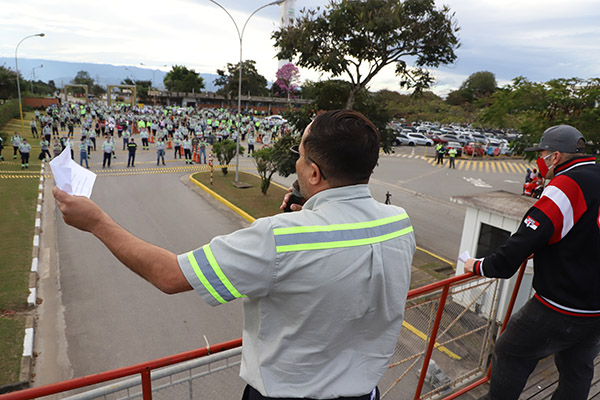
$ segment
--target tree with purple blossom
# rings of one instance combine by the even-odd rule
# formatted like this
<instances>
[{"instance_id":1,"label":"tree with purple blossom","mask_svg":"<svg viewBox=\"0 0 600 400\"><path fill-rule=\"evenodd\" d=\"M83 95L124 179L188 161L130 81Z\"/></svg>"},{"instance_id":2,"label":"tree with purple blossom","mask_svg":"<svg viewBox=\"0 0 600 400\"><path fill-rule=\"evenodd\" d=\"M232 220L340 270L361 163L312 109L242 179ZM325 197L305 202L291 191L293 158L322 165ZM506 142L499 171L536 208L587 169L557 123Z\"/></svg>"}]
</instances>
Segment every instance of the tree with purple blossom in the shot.
<instances>
[{"instance_id":1,"label":"tree with purple blossom","mask_svg":"<svg viewBox=\"0 0 600 400\"><path fill-rule=\"evenodd\" d=\"M284 97L285 95L288 99L297 97L293 94L298 90L299 86L297 84L299 81L299 71L297 67L292 63L286 63L277 71L276 75L277 79L274 84L280 89L278 90Z\"/></svg>"}]
</instances>

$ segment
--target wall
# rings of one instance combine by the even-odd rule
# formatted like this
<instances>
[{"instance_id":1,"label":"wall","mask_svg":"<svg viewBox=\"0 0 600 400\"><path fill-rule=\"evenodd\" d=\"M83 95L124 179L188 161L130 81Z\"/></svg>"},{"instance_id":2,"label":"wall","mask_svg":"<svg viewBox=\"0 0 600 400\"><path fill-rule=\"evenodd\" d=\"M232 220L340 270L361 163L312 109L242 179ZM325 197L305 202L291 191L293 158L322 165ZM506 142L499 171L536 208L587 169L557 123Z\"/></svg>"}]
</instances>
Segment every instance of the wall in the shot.
<instances>
[{"instance_id":1,"label":"wall","mask_svg":"<svg viewBox=\"0 0 600 400\"><path fill-rule=\"evenodd\" d=\"M27 97L22 100L24 100L24 104L25 106L29 106L35 108L46 108L51 105L54 104L59 104L58 99L54 98L40 98Z\"/></svg>"}]
</instances>

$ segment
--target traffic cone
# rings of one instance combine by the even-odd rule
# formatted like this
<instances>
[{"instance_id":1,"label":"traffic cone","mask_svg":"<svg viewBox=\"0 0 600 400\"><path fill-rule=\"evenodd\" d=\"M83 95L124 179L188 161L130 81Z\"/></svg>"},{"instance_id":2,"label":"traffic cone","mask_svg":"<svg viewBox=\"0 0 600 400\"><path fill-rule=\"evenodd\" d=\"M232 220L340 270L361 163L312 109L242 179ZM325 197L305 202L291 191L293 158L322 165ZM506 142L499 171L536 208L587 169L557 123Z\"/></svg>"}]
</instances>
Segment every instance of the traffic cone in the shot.
<instances>
[{"instance_id":1,"label":"traffic cone","mask_svg":"<svg viewBox=\"0 0 600 400\"><path fill-rule=\"evenodd\" d=\"M184 151L182 146L180 146L180 156L183 156L184 155Z\"/></svg>"},{"instance_id":2,"label":"traffic cone","mask_svg":"<svg viewBox=\"0 0 600 400\"><path fill-rule=\"evenodd\" d=\"M152 143L156 142L154 140L154 135L151 135L149 141L149 143Z\"/></svg>"},{"instance_id":3,"label":"traffic cone","mask_svg":"<svg viewBox=\"0 0 600 400\"><path fill-rule=\"evenodd\" d=\"M167 149L172 149L172 144L170 139L169 138L168 145Z\"/></svg>"},{"instance_id":4,"label":"traffic cone","mask_svg":"<svg viewBox=\"0 0 600 400\"><path fill-rule=\"evenodd\" d=\"M198 163L200 163L199 152L196 150L195 149L193 156L193 162L200 164Z\"/></svg>"}]
</instances>

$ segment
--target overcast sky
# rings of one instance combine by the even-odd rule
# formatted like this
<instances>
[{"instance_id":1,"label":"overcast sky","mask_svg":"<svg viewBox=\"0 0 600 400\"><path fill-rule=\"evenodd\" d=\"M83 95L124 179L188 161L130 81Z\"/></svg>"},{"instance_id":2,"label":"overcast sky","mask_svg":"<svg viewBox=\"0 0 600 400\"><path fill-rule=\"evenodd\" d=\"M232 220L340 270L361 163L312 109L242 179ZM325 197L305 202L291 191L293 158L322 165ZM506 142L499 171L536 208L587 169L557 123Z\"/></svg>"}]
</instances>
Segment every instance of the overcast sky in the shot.
<instances>
[{"instance_id":1,"label":"overcast sky","mask_svg":"<svg viewBox=\"0 0 600 400\"><path fill-rule=\"evenodd\" d=\"M207 0L173 0L165 1L119 0L88 1L82 0L0 0L0 57L14 57L15 47L23 37L44 31L45 38L32 38L20 44L18 57L137 66L141 63L157 68L162 66L183 65L204 73L216 73L216 69L239 61L239 40L233 24L224 11ZM436 4L450 6L461 29L458 34L462 46L457 50L458 59L454 64L434 71L437 81L433 91L443 95L459 86L471 74L478 71L491 71L501 86L520 74L533 81L544 82L554 78L583 78L600 77L600 0L436 0ZM245 30L243 51L244 59L256 60L259 72L273 82L278 65L270 35L278 27L280 14L279 6L269 6L253 16ZM219 0L220 4L228 9L241 28L252 11L269 1L243 1ZM370 85L370 90L387 89L400 90L393 66L382 72ZM328 4L327 0L296 0L297 14L304 7L312 8ZM319 80L319 73L301 69L301 79Z\"/></svg>"}]
</instances>

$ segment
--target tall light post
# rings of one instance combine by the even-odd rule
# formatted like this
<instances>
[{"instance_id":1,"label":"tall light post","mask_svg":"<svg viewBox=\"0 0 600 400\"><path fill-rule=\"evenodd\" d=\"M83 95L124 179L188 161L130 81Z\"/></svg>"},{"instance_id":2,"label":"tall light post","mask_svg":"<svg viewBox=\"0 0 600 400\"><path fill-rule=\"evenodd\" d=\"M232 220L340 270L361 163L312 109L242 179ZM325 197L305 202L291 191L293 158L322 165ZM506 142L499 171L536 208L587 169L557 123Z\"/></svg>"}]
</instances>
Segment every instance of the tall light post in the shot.
<instances>
[{"instance_id":1,"label":"tall light post","mask_svg":"<svg viewBox=\"0 0 600 400\"><path fill-rule=\"evenodd\" d=\"M134 85L136 83L137 79L134 72L132 70L127 67L123 68L128 71L129 71L129 72L133 78Z\"/></svg>"},{"instance_id":2,"label":"tall light post","mask_svg":"<svg viewBox=\"0 0 600 400\"><path fill-rule=\"evenodd\" d=\"M32 72L31 79L30 84L31 82L31 92L33 95L33 81L35 78L35 69L42 68L43 68L43 64L37 67L32 68Z\"/></svg>"},{"instance_id":3,"label":"tall light post","mask_svg":"<svg viewBox=\"0 0 600 400\"><path fill-rule=\"evenodd\" d=\"M29 38L38 36L39 37L44 37L46 33L40 33L38 34L30 35L23 38L17 45L15 51L15 60L16 74L18 93L19 102L19 106L21 125L22 131L21 129L21 134L24 135L24 124L23 119L22 106L20 86L19 72L18 65L18 60L17 55L18 49L21 43L25 40Z\"/></svg>"},{"instance_id":4,"label":"tall light post","mask_svg":"<svg viewBox=\"0 0 600 400\"><path fill-rule=\"evenodd\" d=\"M152 73L152 86L156 88L154 85L154 81L155 73L161 68L167 67L166 63L165 65L161 65L160 67L155 69L151 67L150 68L150 69ZM140 61L140 65L147 67L149 67L149 66L141 62Z\"/></svg>"},{"instance_id":5,"label":"tall light post","mask_svg":"<svg viewBox=\"0 0 600 400\"><path fill-rule=\"evenodd\" d=\"M247 24L253 15L264 8L273 5L278 5L284 3L286 0L279 0L273 1L260 7L251 13L249 17L246 20L241 31L241 33L235 20L229 12L224 7L214 0L209 0L214 4L221 8L230 18L234 24L239 38L239 65L238 63L239 71L238 98L237 114L238 122L238 131L236 143L236 166L235 183L239 182L239 152L241 132L241 97L242 75L242 49L243 35Z\"/></svg>"}]
</instances>

